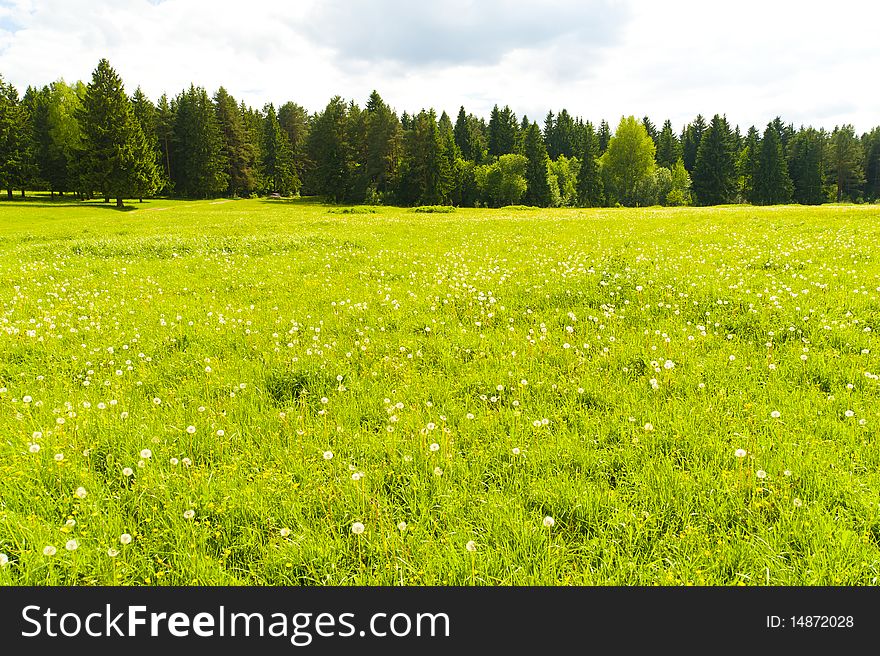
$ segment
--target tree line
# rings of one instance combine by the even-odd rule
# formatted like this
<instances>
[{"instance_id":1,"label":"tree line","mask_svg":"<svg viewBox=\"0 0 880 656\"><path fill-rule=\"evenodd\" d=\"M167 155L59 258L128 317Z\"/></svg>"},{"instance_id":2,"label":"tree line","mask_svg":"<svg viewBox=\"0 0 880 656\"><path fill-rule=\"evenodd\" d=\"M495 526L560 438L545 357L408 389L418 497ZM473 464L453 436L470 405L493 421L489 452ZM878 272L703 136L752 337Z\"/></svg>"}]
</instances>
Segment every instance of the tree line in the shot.
<instances>
[{"instance_id":1,"label":"tree line","mask_svg":"<svg viewBox=\"0 0 880 656\"><path fill-rule=\"evenodd\" d=\"M410 205L502 206L516 204L589 207L612 206L820 203L831 201L873 202L880 199L880 126L858 136L852 125L836 126L831 132L811 127L795 128L777 116L762 131L752 125L744 134L718 113L708 121L700 114L677 134L667 119L659 130L649 118L622 117L614 132L604 119L597 126L563 110L548 113L541 126L524 115L520 121L510 108L494 106L488 121L460 108L455 120L432 109L398 115L374 90L363 108L336 95L322 111L311 114L295 102L255 109L237 101L222 87L212 96L195 84L170 99L164 94L154 103L138 88L128 97L121 79L106 59L101 59L88 84L57 81L41 88L28 87L22 96L0 77L0 186L11 200L14 190L47 190L54 194L122 201L159 195L190 198L239 197L266 194L321 196L333 202Z\"/></svg>"}]
</instances>

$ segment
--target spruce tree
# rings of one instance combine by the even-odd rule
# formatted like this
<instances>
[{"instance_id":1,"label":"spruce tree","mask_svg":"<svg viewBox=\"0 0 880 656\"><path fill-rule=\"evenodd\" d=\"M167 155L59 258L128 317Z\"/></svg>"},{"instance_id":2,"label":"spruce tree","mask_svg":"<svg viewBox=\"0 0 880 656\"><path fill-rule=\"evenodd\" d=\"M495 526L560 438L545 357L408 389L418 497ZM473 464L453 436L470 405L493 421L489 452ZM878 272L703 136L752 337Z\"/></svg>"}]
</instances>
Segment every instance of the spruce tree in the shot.
<instances>
[{"instance_id":1,"label":"spruce tree","mask_svg":"<svg viewBox=\"0 0 880 656\"><path fill-rule=\"evenodd\" d=\"M865 168L865 177L864 196L867 201L873 202L880 198L880 127L876 127L862 137L864 154Z\"/></svg>"},{"instance_id":2,"label":"spruce tree","mask_svg":"<svg viewBox=\"0 0 880 656\"><path fill-rule=\"evenodd\" d=\"M174 194L192 198L207 198L221 195L228 189L227 164L222 133L216 116L214 107L204 88L192 86L178 96L175 103L172 151Z\"/></svg>"},{"instance_id":3,"label":"spruce tree","mask_svg":"<svg viewBox=\"0 0 880 656\"><path fill-rule=\"evenodd\" d=\"M158 185L159 179L154 154L136 119L130 102L124 91L122 81L106 59L101 59L86 90L82 105L77 113L82 130L84 175L88 186L99 191L108 203L111 197L115 198L117 207L123 207L123 197L149 195Z\"/></svg>"},{"instance_id":4,"label":"spruce tree","mask_svg":"<svg viewBox=\"0 0 880 656\"><path fill-rule=\"evenodd\" d=\"M524 134L523 154L528 160L525 173L527 187L524 200L526 204L544 207L550 205L550 188L548 180L548 153L543 141L543 137L537 123L532 123Z\"/></svg>"},{"instance_id":5,"label":"spruce tree","mask_svg":"<svg viewBox=\"0 0 880 656\"><path fill-rule=\"evenodd\" d=\"M267 191L287 195L294 193L298 190L299 182L296 178L293 163L293 155L287 134L281 130L274 107L271 103L264 107L263 135L262 146L262 174L267 186Z\"/></svg>"},{"instance_id":6,"label":"spruce tree","mask_svg":"<svg viewBox=\"0 0 880 656\"><path fill-rule=\"evenodd\" d=\"M783 204L791 202L792 185L783 151L781 139L776 127L771 123L766 128L761 141L754 183L754 203L761 205Z\"/></svg>"},{"instance_id":7,"label":"spruce tree","mask_svg":"<svg viewBox=\"0 0 880 656\"><path fill-rule=\"evenodd\" d=\"M600 156L604 154L606 151L611 138L611 132L610 127L606 120L602 119L599 126L597 133L599 152Z\"/></svg>"},{"instance_id":8,"label":"spruce tree","mask_svg":"<svg viewBox=\"0 0 880 656\"><path fill-rule=\"evenodd\" d=\"M10 84L5 83L0 76L0 188L6 188L8 197L11 201L13 194L13 187L19 183L23 154L23 146L22 131L24 127L24 115L18 97L17 90Z\"/></svg>"},{"instance_id":9,"label":"spruce tree","mask_svg":"<svg viewBox=\"0 0 880 656\"><path fill-rule=\"evenodd\" d=\"M738 158L738 165L739 187L742 198L747 202L757 204L755 192L755 183L758 170L760 151L760 135L755 127L751 126L744 141L743 147Z\"/></svg>"},{"instance_id":10,"label":"spruce tree","mask_svg":"<svg viewBox=\"0 0 880 656\"><path fill-rule=\"evenodd\" d=\"M402 150L402 128L396 115L374 89L366 105L365 126L365 141L364 164L369 193L374 195L374 200L380 200L392 192L399 167Z\"/></svg>"},{"instance_id":11,"label":"spruce tree","mask_svg":"<svg viewBox=\"0 0 880 656\"><path fill-rule=\"evenodd\" d=\"M675 165L678 159L682 157L681 146L678 138L672 128L671 121L667 119L664 123L655 143L657 148L656 153L657 164L664 167L672 169Z\"/></svg>"},{"instance_id":12,"label":"spruce tree","mask_svg":"<svg viewBox=\"0 0 880 656\"><path fill-rule=\"evenodd\" d=\"M221 86L215 94L213 99L216 118L222 139L227 185L226 194L235 197L242 196L247 198L257 187L255 152L247 137L242 116L235 99Z\"/></svg>"},{"instance_id":13,"label":"spruce tree","mask_svg":"<svg viewBox=\"0 0 880 656\"><path fill-rule=\"evenodd\" d=\"M790 172L793 184L793 198L796 203L807 205L817 205L823 203L827 198L824 185L825 171L825 153L827 136L825 132L810 128L801 129L793 137L790 144Z\"/></svg>"},{"instance_id":14,"label":"spruce tree","mask_svg":"<svg viewBox=\"0 0 880 656\"><path fill-rule=\"evenodd\" d=\"M699 113L693 122L685 126L681 139L682 151L682 158L686 169L692 174L695 168L698 152L703 135L706 129L705 119Z\"/></svg>"},{"instance_id":15,"label":"spruce tree","mask_svg":"<svg viewBox=\"0 0 880 656\"><path fill-rule=\"evenodd\" d=\"M864 154L859 141L851 124L835 127L830 137L828 144L828 164L831 181L835 188L837 203L846 200L855 201L860 197L864 176L863 160Z\"/></svg>"},{"instance_id":16,"label":"spruce tree","mask_svg":"<svg viewBox=\"0 0 880 656\"><path fill-rule=\"evenodd\" d=\"M733 202L736 191L736 153L732 134L726 118L716 114L702 136L692 176L693 188L697 203L701 205L713 205Z\"/></svg>"},{"instance_id":17,"label":"spruce tree","mask_svg":"<svg viewBox=\"0 0 880 656\"><path fill-rule=\"evenodd\" d=\"M604 205L604 188L600 173L598 160L599 156L598 137L594 132L591 124L587 122L583 143L583 149L580 154L580 168L577 183L577 191L579 204L583 207L600 207Z\"/></svg>"}]
</instances>

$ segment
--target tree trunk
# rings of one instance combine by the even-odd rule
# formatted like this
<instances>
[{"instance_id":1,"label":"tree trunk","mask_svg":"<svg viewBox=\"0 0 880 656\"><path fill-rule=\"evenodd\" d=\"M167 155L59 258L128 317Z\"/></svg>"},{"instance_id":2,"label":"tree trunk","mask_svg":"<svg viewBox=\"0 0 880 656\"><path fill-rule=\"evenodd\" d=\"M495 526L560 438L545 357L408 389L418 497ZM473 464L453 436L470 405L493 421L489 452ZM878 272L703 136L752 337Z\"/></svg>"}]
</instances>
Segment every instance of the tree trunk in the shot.
<instances>
[{"instance_id":1,"label":"tree trunk","mask_svg":"<svg viewBox=\"0 0 880 656\"><path fill-rule=\"evenodd\" d=\"M116 199L116 207L122 209L124 206L122 198L118 197Z\"/></svg>"},{"instance_id":2,"label":"tree trunk","mask_svg":"<svg viewBox=\"0 0 880 656\"><path fill-rule=\"evenodd\" d=\"M139 203L143 203L143 199L141 198L139 198Z\"/></svg>"},{"instance_id":3,"label":"tree trunk","mask_svg":"<svg viewBox=\"0 0 880 656\"><path fill-rule=\"evenodd\" d=\"M54 190L50 190L50 199L54 200Z\"/></svg>"},{"instance_id":4,"label":"tree trunk","mask_svg":"<svg viewBox=\"0 0 880 656\"><path fill-rule=\"evenodd\" d=\"M107 203L111 202L110 201L110 197L109 196L105 196L104 198L104 202Z\"/></svg>"},{"instance_id":5,"label":"tree trunk","mask_svg":"<svg viewBox=\"0 0 880 656\"><path fill-rule=\"evenodd\" d=\"M22 188L20 191L21 198L25 198L25 189Z\"/></svg>"},{"instance_id":6,"label":"tree trunk","mask_svg":"<svg viewBox=\"0 0 880 656\"><path fill-rule=\"evenodd\" d=\"M7 190L7 194L8 200L13 200L13 192L11 188L10 188L8 189Z\"/></svg>"}]
</instances>

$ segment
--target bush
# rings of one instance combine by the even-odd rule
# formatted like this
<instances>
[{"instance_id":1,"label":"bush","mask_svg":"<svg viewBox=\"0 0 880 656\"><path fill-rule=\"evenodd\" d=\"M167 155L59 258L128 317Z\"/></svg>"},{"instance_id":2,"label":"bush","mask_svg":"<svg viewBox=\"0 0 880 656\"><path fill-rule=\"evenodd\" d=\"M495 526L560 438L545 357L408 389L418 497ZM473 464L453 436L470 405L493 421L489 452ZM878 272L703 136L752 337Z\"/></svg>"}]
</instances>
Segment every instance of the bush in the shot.
<instances>
[{"instance_id":1,"label":"bush","mask_svg":"<svg viewBox=\"0 0 880 656\"><path fill-rule=\"evenodd\" d=\"M420 213L450 213L455 211L455 207L446 205L431 205L429 206L419 206L412 209L413 212Z\"/></svg>"}]
</instances>

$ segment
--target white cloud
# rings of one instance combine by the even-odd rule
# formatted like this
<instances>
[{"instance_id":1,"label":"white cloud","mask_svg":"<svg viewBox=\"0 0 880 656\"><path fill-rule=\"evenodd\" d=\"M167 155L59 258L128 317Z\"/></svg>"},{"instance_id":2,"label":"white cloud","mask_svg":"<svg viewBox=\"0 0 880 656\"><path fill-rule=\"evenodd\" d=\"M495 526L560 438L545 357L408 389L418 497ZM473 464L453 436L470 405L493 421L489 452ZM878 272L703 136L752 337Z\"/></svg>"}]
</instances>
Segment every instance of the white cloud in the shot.
<instances>
[{"instance_id":1,"label":"white cloud","mask_svg":"<svg viewBox=\"0 0 880 656\"><path fill-rule=\"evenodd\" d=\"M314 112L336 94L363 102L374 87L399 113L431 106L454 115L460 105L485 117L496 101L541 122L548 109L568 108L571 113L596 121L604 117L614 126L622 114L648 115L659 125L669 117L677 129L697 114L726 113L732 124L761 126L778 114L788 122L828 127L847 121L863 132L880 123L880 92L875 81L880 61L874 30L880 19L880 6L855 0L836 0L832 8L825 3L742 0L736 4L677 0L666 2L610 0L553 0L538 2L455 0L451 3L405 3L400 0L300 0L290 3L250 0L246 4L224 0L0 0L0 73L22 91L29 84L42 85L60 77L87 80L100 57L108 57L131 91L139 84L150 97L175 93L195 82L212 92L222 84L237 98L255 106L295 100Z\"/></svg>"}]
</instances>

